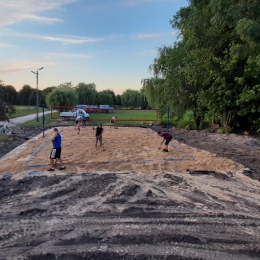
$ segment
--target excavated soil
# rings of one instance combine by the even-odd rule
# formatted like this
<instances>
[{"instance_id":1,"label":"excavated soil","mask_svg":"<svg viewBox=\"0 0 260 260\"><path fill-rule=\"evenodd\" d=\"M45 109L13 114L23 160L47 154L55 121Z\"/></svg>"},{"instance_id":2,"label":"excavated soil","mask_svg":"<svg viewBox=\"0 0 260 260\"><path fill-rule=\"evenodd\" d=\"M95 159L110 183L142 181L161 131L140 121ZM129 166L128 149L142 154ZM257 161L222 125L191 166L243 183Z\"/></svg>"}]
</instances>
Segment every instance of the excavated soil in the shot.
<instances>
[{"instance_id":1,"label":"excavated soil","mask_svg":"<svg viewBox=\"0 0 260 260\"><path fill-rule=\"evenodd\" d=\"M81 135L76 135L73 128L61 129L63 137L63 157L67 167L65 171L46 172L51 144L47 143L51 133L47 133L45 139L39 136L32 139L4 157L0 162L0 259L48 260L57 259L126 259L181 259L185 260L214 259L260 259L260 208L259 155L260 148L259 142L246 136L213 134L208 132L173 130L174 139L169 153L165 154L157 149L160 141L152 130L143 128L121 128L115 129L105 128L104 137L105 150L101 149L94 150L93 130L87 128L83 129ZM44 147L34 157L30 158L40 147Z\"/></svg>"}]
</instances>

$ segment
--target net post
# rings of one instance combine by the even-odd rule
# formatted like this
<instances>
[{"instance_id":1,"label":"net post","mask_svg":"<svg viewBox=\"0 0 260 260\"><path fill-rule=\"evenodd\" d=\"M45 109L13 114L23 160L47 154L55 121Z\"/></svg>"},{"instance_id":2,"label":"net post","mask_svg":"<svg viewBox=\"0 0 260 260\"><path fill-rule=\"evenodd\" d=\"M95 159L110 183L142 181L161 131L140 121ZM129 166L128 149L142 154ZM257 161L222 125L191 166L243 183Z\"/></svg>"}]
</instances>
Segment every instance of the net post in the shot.
<instances>
[{"instance_id":1,"label":"net post","mask_svg":"<svg viewBox=\"0 0 260 260\"><path fill-rule=\"evenodd\" d=\"M42 123L43 131L43 138L44 136L45 124L45 120L44 107L45 106L43 103L42 107L43 111Z\"/></svg>"},{"instance_id":2,"label":"net post","mask_svg":"<svg viewBox=\"0 0 260 260\"><path fill-rule=\"evenodd\" d=\"M167 132L169 132L169 121L170 113L170 109L168 106L167 111Z\"/></svg>"}]
</instances>

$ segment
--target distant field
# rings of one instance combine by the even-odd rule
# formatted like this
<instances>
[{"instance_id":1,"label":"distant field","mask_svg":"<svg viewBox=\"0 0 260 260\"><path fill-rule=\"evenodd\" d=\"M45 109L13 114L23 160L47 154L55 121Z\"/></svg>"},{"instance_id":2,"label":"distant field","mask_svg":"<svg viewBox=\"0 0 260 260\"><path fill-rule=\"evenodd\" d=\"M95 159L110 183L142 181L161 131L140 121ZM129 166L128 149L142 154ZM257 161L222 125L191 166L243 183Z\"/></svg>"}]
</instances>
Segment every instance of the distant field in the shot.
<instances>
[{"instance_id":1,"label":"distant field","mask_svg":"<svg viewBox=\"0 0 260 260\"><path fill-rule=\"evenodd\" d=\"M114 110L114 113L89 113L90 117L90 121L95 121L95 119L101 120L100 119L110 120L112 116L116 116L119 122L122 121L127 120L131 120L135 121L135 120L139 121L139 120L143 121L147 120L151 121L155 121L157 120L157 116L156 111L152 110Z\"/></svg>"},{"instance_id":2,"label":"distant field","mask_svg":"<svg viewBox=\"0 0 260 260\"><path fill-rule=\"evenodd\" d=\"M15 106L16 110L16 113L9 118L14 118L28 115L33 114L37 113L36 112L35 107L33 106ZM39 113L43 112L42 111L42 108L39 108Z\"/></svg>"},{"instance_id":3,"label":"distant field","mask_svg":"<svg viewBox=\"0 0 260 260\"><path fill-rule=\"evenodd\" d=\"M115 110L114 113L89 113L90 117L90 120L85 124L96 124L100 123L105 124L109 124L109 122L112 116L114 116L118 117L118 124L135 124L150 123L151 121L155 121L157 120L157 116L156 111L152 110ZM45 116L45 124L46 126L65 125L63 124L71 125L75 124L75 120L70 121L60 120L51 119L51 115L49 114ZM20 125L23 126L41 126L42 124L42 119L40 116L40 122L37 122L34 120L29 121L23 124ZM53 113L53 118L60 118L58 112L54 112L56 113ZM132 120L130 121L124 121L126 120ZM149 121L144 121L147 120Z\"/></svg>"}]
</instances>

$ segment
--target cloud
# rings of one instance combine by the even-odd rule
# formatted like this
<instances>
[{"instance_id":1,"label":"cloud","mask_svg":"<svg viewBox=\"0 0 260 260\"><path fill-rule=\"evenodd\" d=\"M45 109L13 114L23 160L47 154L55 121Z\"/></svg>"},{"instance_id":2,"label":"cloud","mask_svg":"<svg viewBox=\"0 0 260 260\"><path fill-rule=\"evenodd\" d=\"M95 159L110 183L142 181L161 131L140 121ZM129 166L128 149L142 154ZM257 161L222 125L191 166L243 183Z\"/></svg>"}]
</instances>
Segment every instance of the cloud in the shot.
<instances>
[{"instance_id":1,"label":"cloud","mask_svg":"<svg viewBox=\"0 0 260 260\"><path fill-rule=\"evenodd\" d=\"M24 20L31 20L45 23L49 23L60 22L60 19L41 16L39 16L39 13L50 10L56 9L68 4L78 1L79 0L0 0L0 27L20 22Z\"/></svg>"},{"instance_id":2,"label":"cloud","mask_svg":"<svg viewBox=\"0 0 260 260\"><path fill-rule=\"evenodd\" d=\"M13 48L16 46L12 45L3 43L0 43L0 48Z\"/></svg>"},{"instance_id":3,"label":"cloud","mask_svg":"<svg viewBox=\"0 0 260 260\"><path fill-rule=\"evenodd\" d=\"M40 22L49 23L51 24L57 22L62 22L62 20L61 19L53 18L44 17L35 15L28 14L24 14L22 15L21 16L22 20L30 20Z\"/></svg>"},{"instance_id":4,"label":"cloud","mask_svg":"<svg viewBox=\"0 0 260 260\"><path fill-rule=\"evenodd\" d=\"M67 37L59 37L47 36L43 36L37 35L39 36L27 36L29 37L36 38L48 41L61 42L64 44L80 44L84 43L97 42L103 40L104 38L85 37L74 37L73 39L73 36Z\"/></svg>"},{"instance_id":5,"label":"cloud","mask_svg":"<svg viewBox=\"0 0 260 260\"><path fill-rule=\"evenodd\" d=\"M24 70L26 69L18 69L12 68L14 69L0 69L0 75L8 74L14 72L26 71Z\"/></svg>"},{"instance_id":6,"label":"cloud","mask_svg":"<svg viewBox=\"0 0 260 260\"><path fill-rule=\"evenodd\" d=\"M46 35L30 34L26 34L17 32L10 30L2 30L1 32L0 30L0 35L5 35L13 37L23 37L37 39L54 42L60 42L65 45L70 44L76 44L91 43L101 41L105 39L105 38L88 37L84 37L69 35L50 36Z\"/></svg>"},{"instance_id":7,"label":"cloud","mask_svg":"<svg viewBox=\"0 0 260 260\"><path fill-rule=\"evenodd\" d=\"M164 35L160 33L158 34L138 34L137 36L133 36L133 38L137 39L141 39L154 38L158 38L163 36Z\"/></svg>"},{"instance_id":8,"label":"cloud","mask_svg":"<svg viewBox=\"0 0 260 260\"><path fill-rule=\"evenodd\" d=\"M140 5L144 3L158 2L173 1L171 0L124 0L124 4L130 6L135 6Z\"/></svg>"},{"instance_id":9,"label":"cloud","mask_svg":"<svg viewBox=\"0 0 260 260\"><path fill-rule=\"evenodd\" d=\"M23 72L30 73L31 75L31 70L36 70L42 67L50 67L56 65L56 63L54 62L41 62L33 60L24 60L20 61L15 61L5 64L7 63L0 63L0 75L7 74L15 72Z\"/></svg>"},{"instance_id":10,"label":"cloud","mask_svg":"<svg viewBox=\"0 0 260 260\"><path fill-rule=\"evenodd\" d=\"M155 50L145 50L143 51L138 53L138 55L145 56L153 56L157 54L157 51Z\"/></svg>"},{"instance_id":11,"label":"cloud","mask_svg":"<svg viewBox=\"0 0 260 260\"><path fill-rule=\"evenodd\" d=\"M67 58L79 58L88 59L92 58L91 56L82 54L68 53L47 53L46 56L46 58L50 59L51 58L61 58L59 57L64 58L62 57Z\"/></svg>"},{"instance_id":12,"label":"cloud","mask_svg":"<svg viewBox=\"0 0 260 260\"><path fill-rule=\"evenodd\" d=\"M135 39L141 39L154 38L158 38L171 35L172 37L172 35L176 35L177 33L175 30L174 32L166 33L157 33L147 34L143 34L133 35L132 38Z\"/></svg>"}]
</instances>

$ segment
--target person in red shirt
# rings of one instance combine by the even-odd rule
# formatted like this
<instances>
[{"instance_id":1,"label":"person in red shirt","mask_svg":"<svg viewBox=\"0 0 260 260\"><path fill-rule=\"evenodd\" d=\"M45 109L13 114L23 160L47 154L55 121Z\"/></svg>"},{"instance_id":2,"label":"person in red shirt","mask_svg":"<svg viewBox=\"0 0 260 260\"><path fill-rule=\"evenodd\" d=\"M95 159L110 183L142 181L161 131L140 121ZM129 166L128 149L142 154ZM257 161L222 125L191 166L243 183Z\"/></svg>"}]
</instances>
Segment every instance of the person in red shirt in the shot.
<instances>
[{"instance_id":1,"label":"person in red shirt","mask_svg":"<svg viewBox=\"0 0 260 260\"><path fill-rule=\"evenodd\" d=\"M169 143L172 139L172 135L170 133L166 132L161 132L159 130L157 134L162 137L163 137L163 139L159 148L160 150L162 143L163 145L164 140L165 142L165 149L163 149L163 152L168 152L168 145Z\"/></svg>"}]
</instances>

